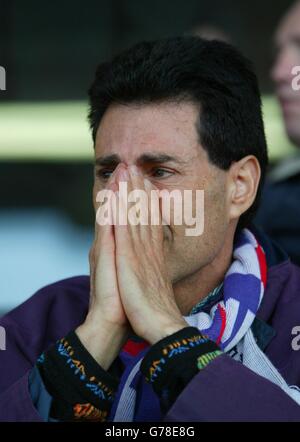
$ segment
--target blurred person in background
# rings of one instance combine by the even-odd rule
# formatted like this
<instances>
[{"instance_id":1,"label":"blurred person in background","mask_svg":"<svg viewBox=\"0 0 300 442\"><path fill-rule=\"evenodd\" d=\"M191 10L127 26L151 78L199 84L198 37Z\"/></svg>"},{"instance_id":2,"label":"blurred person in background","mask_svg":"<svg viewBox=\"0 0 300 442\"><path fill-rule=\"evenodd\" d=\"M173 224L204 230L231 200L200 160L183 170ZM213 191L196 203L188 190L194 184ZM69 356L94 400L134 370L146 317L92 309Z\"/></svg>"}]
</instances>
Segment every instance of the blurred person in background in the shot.
<instances>
[{"instance_id":1,"label":"blurred person in background","mask_svg":"<svg viewBox=\"0 0 300 442\"><path fill-rule=\"evenodd\" d=\"M166 225L114 224L96 225L94 243L90 254L91 274L61 281L43 288L26 302L2 318L0 324L7 333L7 349L0 352L0 420L21 421L233 421L300 421L300 355L297 338L291 333L300 324L300 269L262 233L250 224L258 203L268 159L258 84L250 62L233 47L223 42L203 40L197 37L180 37L140 43L98 67L90 93L89 119L95 148L94 206L97 213L99 208L98 193L102 190L116 192L118 206L126 203L119 186L126 183L131 192L141 188L148 196L152 189L170 191L202 190L205 194L204 230L202 235L185 236L186 220L178 226L172 218ZM160 213L151 203L151 213Z\"/></svg>"},{"instance_id":2,"label":"blurred person in background","mask_svg":"<svg viewBox=\"0 0 300 442\"><path fill-rule=\"evenodd\" d=\"M187 35L191 35L199 37L204 39L211 40L217 40L232 44L232 39L230 35L223 29L218 26L213 25L215 24L206 23L202 23L204 24L200 24L187 33L185 34Z\"/></svg>"},{"instance_id":3,"label":"blurred person in background","mask_svg":"<svg viewBox=\"0 0 300 442\"><path fill-rule=\"evenodd\" d=\"M261 226L265 232L277 241L289 255L295 263L300 264L300 151L281 162L271 171L263 193L262 201L256 219L257 224ZM300 90L293 89L293 83L296 79L294 68L298 66L300 71L300 1L297 1L282 19L275 35L275 58L271 73L271 76L275 86L275 90L281 107L287 134L292 143L300 149Z\"/></svg>"}]
</instances>

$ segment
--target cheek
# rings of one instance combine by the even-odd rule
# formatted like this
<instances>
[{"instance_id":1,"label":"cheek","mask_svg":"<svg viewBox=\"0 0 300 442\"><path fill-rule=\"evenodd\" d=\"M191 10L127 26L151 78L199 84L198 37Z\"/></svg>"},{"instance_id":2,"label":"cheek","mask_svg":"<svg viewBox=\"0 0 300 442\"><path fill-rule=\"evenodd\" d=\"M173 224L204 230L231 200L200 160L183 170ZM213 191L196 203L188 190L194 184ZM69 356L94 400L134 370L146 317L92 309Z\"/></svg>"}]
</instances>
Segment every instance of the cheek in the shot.
<instances>
[{"instance_id":1,"label":"cheek","mask_svg":"<svg viewBox=\"0 0 300 442\"><path fill-rule=\"evenodd\" d=\"M205 203L205 222L206 228L210 233L214 230L219 231L224 229L227 222L227 211L226 196L225 191L218 191L210 194L206 196Z\"/></svg>"},{"instance_id":2,"label":"cheek","mask_svg":"<svg viewBox=\"0 0 300 442\"><path fill-rule=\"evenodd\" d=\"M191 186L184 189L177 189L177 197L171 199L171 203L166 203L166 200L162 199L161 203L163 218L168 221L168 224L174 237L180 237L187 236L186 231L194 228L195 227L199 228L202 233L204 222L205 200L205 192L198 188L196 189Z\"/></svg>"},{"instance_id":3,"label":"cheek","mask_svg":"<svg viewBox=\"0 0 300 442\"><path fill-rule=\"evenodd\" d=\"M215 176L206 181L201 183L199 190L202 186L203 191L197 195L197 205L196 202L196 194L193 200L193 217L197 219L198 226L200 230L201 222L203 227L202 234L194 238L198 245L201 243L212 248L224 235L228 226L228 210L226 198L226 186L225 177Z\"/></svg>"}]
</instances>

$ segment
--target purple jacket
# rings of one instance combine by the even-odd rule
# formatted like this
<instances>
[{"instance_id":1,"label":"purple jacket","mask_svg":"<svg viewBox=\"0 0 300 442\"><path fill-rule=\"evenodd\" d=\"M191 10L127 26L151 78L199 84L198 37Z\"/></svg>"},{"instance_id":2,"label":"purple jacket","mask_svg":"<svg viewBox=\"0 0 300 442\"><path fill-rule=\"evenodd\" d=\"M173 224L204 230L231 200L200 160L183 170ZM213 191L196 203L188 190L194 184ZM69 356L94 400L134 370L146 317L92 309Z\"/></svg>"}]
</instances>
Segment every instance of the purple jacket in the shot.
<instances>
[{"instance_id":1,"label":"purple jacket","mask_svg":"<svg viewBox=\"0 0 300 442\"><path fill-rule=\"evenodd\" d=\"M6 351L0 351L0 421L43 421L34 404L29 389L29 375L39 355L58 339L64 336L83 322L87 313L89 298L89 277L79 276L58 282L42 289L28 300L5 316L0 321L0 326L6 327ZM300 421L300 407L278 387L225 354L217 358L195 376L182 392L166 416L161 415L158 399L149 384L140 376L137 385L138 395L134 421ZM267 286L263 300L252 328L258 344L289 384L300 386L300 351L292 350L292 329L300 324L300 268L296 267L269 239L255 232L266 253L268 266L268 275ZM119 355L125 364L125 374L147 350L137 344L133 352L126 346ZM122 379L118 394L122 391Z\"/></svg>"}]
</instances>

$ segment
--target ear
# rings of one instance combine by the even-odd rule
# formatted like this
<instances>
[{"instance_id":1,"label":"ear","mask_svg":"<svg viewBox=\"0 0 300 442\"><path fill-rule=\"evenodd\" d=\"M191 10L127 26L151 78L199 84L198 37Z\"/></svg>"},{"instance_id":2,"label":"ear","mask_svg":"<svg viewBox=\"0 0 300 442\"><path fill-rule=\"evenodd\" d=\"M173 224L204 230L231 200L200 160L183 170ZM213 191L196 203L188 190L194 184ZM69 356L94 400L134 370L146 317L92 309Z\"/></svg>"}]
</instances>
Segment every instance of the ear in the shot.
<instances>
[{"instance_id":1,"label":"ear","mask_svg":"<svg viewBox=\"0 0 300 442\"><path fill-rule=\"evenodd\" d=\"M229 206L229 214L230 220L238 220L239 217L251 207L255 199L261 176L261 171L259 163L256 157L251 155L243 158L239 161L232 164L228 172Z\"/></svg>"}]
</instances>

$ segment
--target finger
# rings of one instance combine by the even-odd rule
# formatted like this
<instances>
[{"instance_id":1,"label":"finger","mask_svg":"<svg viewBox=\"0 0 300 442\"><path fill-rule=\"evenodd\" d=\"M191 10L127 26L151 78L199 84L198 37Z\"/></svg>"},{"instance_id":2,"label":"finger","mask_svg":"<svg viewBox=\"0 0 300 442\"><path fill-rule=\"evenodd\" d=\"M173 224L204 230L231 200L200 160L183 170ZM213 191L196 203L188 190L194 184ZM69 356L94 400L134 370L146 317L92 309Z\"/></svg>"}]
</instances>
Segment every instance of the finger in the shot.
<instances>
[{"instance_id":1,"label":"finger","mask_svg":"<svg viewBox=\"0 0 300 442\"><path fill-rule=\"evenodd\" d=\"M108 226L103 226L101 237L99 241L98 247L99 255L94 267L95 271L95 286L101 286L102 293L108 293L112 290L112 286L116 283L116 278L115 243L115 239L114 234L113 225ZM110 200L109 210L111 210L111 202Z\"/></svg>"},{"instance_id":2,"label":"finger","mask_svg":"<svg viewBox=\"0 0 300 442\"><path fill-rule=\"evenodd\" d=\"M124 200L128 197L120 195L120 192L116 192L116 198L117 214L113 214L114 233L116 250L116 256L117 258L121 256L131 257L133 252L133 239L132 234L130 230L130 226L128 222L120 224L120 219L123 220L127 218L127 201Z\"/></svg>"},{"instance_id":3,"label":"finger","mask_svg":"<svg viewBox=\"0 0 300 442\"><path fill-rule=\"evenodd\" d=\"M136 200L134 197L135 204L133 207L134 212L132 212L137 220L136 225L132 224L132 234L137 241L141 241L142 238L150 240L149 231L150 220L151 222L150 215L149 196L145 187L144 177L142 173L137 166L131 166L129 169L129 189L133 191L137 191L136 196Z\"/></svg>"},{"instance_id":4,"label":"finger","mask_svg":"<svg viewBox=\"0 0 300 442\"><path fill-rule=\"evenodd\" d=\"M162 241L163 234L162 221L161 204L161 200L159 197L159 192L157 188L152 184L150 180L144 178L145 191L147 195L149 216L149 231L151 238L156 239L159 241Z\"/></svg>"},{"instance_id":5,"label":"finger","mask_svg":"<svg viewBox=\"0 0 300 442\"><path fill-rule=\"evenodd\" d=\"M96 199L100 202L98 207L96 216L95 241L97 245L97 249L99 249L99 246L104 247L107 245L111 247L111 242L113 235L113 230L112 211L116 211L115 196L115 191L119 188L116 179L118 172L117 170L109 179L106 186L104 190L99 192ZM103 194L99 196L100 192L103 192Z\"/></svg>"},{"instance_id":6,"label":"finger","mask_svg":"<svg viewBox=\"0 0 300 442\"><path fill-rule=\"evenodd\" d=\"M145 190L144 182L144 178L142 173L137 166L133 165L128 168L129 176L129 181L130 181L129 185L131 189L132 190L137 189L141 190Z\"/></svg>"}]
</instances>

